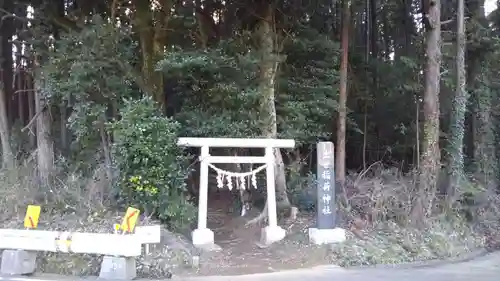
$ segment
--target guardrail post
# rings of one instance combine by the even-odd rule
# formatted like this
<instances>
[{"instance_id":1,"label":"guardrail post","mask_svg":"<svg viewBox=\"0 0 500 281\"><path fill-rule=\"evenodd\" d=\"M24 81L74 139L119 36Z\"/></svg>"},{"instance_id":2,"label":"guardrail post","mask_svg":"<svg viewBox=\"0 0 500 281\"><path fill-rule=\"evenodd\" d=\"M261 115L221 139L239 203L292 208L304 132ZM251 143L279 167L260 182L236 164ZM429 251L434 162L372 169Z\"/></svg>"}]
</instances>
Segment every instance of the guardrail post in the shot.
<instances>
[{"instance_id":1,"label":"guardrail post","mask_svg":"<svg viewBox=\"0 0 500 281\"><path fill-rule=\"evenodd\" d=\"M2 256L0 273L4 275L24 275L33 274L36 269L36 252L27 251L21 250L12 250L8 249L3 251Z\"/></svg>"},{"instance_id":2,"label":"guardrail post","mask_svg":"<svg viewBox=\"0 0 500 281\"><path fill-rule=\"evenodd\" d=\"M131 257L104 256L101 264L101 268L99 278L107 280L131 280L136 278L136 263L135 258Z\"/></svg>"}]
</instances>

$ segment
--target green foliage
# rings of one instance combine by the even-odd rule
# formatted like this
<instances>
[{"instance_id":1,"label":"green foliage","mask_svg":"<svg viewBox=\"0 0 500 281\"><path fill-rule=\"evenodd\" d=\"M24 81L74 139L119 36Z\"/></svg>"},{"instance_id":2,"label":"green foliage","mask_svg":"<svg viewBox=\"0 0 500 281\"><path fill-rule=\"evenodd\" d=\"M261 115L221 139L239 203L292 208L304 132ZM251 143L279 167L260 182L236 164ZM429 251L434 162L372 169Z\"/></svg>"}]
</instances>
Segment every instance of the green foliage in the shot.
<instances>
[{"instance_id":1,"label":"green foliage","mask_svg":"<svg viewBox=\"0 0 500 281\"><path fill-rule=\"evenodd\" d=\"M179 129L179 123L167 117L163 117L157 105L150 97L139 99L129 99L124 101L124 105L120 112L121 119L113 122L111 126L115 139L113 150L114 161L120 172L120 183L119 190L120 198L129 204L140 207L148 214L153 214L166 221L173 226L183 226L194 218L194 206L187 202L185 178L188 173L186 167L187 159L182 153L181 149L176 145Z\"/></svg>"},{"instance_id":2,"label":"green foliage","mask_svg":"<svg viewBox=\"0 0 500 281\"><path fill-rule=\"evenodd\" d=\"M71 109L71 114L68 120L68 125L75 138L74 151L89 152L83 148L94 148L98 145L99 135L99 125L105 122L111 108L118 107L122 98L136 95L140 91L135 87L136 75L131 71L135 56L133 52L134 44L129 36L96 16L91 22L80 31L73 31L61 34L60 38L47 48L48 52L48 59L42 66L40 71L44 79L43 92L47 99L53 103ZM95 149L90 153L95 155Z\"/></svg>"},{"instance_id":3,"label":"green foliage","mask_svg":"<svg viewBox=\"0 0 500 281\"><path fill-rule=\"evenodd\" d=\"M257 108L259 103L259 96L256 90L255 80L257 71L256 64L252 64L252 55L228 55L223 49L213 49L206 51L184 51L180 50L169 52L159 66L164 71L167 78L172 81L177 81L176 91L181 94L184 102L182 110L176 117L183 125L186 130L183 134L191 136L218 136L249 137L258 135L260 125L258 112L252 109Z\"/></svg>"},{"instance_id":4,"label":"green foliage","mask_svg":"<svg viewBox=\"0 0 500 281\"><path fill-rule=\"evenodd\" d=\"M287 193L289 197L292 204L293 205L299 208L299 210L311 212L316 210L317 194L316 192L318 183L317 180L316 175L309 171L305 176L303 176L290 170L289 172L287 183Z\"/></svg>"},{"instance_id":5,"label":"green foliage","mask_svg":"<svg viewBox=\"0 0 500 281\"><path fill-rule=\"evenodd\" d=\"M259 60L257 52L249 50L242 40L222 41L217 48L201 51L186 51L178 50L169 52L159 64L159 69L163 70L168 80L178 82L174 90L182 95L183 103L181 112L176 115L176 119L180 121L186 129L185 135L196 136L212 136L255 137L260 135L265 118L258 110L262 97L258 90ZM326 37L313 32L303 32L296 38L287 41L284 47L283 55L287 59L281 64L276 95L276 105L279 137L289 137L300 141L315 142L317 137L329 136L331 131L329 124L336 109L338 75L338 45Z\"/></svg>"},{"instance_id":6,"label":"green foliage","mask_svg":"<svg viewBox=\"0 0 500 281\"><path fill-rule=\"evenodd\" d=\"M279 77L279 83L277 101L277 113L279 117L280 136L284 138L293 138L300 142L315 143L318 137L328 138L331 134L331 127L330 123L337 109L339 73L338 74L340 53L338 44L324 35L309 29L300 32L297 37L289 40L284 47L284 52L287 58L281 68L282 72Z\"/></svg>"}]
</instances>

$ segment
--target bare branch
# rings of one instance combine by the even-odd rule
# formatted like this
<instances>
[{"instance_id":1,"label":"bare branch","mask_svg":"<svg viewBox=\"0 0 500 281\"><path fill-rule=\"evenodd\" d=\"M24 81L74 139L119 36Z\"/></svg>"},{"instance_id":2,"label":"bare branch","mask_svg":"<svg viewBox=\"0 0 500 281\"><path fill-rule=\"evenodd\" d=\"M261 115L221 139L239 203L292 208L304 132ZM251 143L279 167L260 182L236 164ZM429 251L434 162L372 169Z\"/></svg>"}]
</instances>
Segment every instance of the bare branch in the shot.
<instances>
[{"instance_id":1,"label":"bare branch","mask_svg":"<svg viewBox=\"0 0 500 281\"><path fill-rule=\"evenodd\" d=\"M25 17L20 17L2 8L0 8L0 12L4 14L0 19L0 28L1 28L4 21L5 20L11 18L12 18L23 21L28 22L31 20Z\"/></svg>"},{"instance_id":2,"label":"bare branch","mask_svg":"<svg viewBox=\"0 0 500 281\"><path fill-rule=\"evenodd\" d=\"M21 129L21 132L23 132L27 130L29 128L31 132L31 128L33 124L37 119L40 115L41 114L46 110L47 110L47 105L45 105L42 109L35 114L35 115L25 127Z\"/></svg>"},{"instance_id":3,"label":"bare branch","mask_svg":"<svg viewBox=\"0 0 500 281\"><path fill-rule=\"evenodd\" d=\"M34 89L20 89L22 90L17 90L13 93L14 95L27 92L34 92Z\"/></svg>"}]
</instances>

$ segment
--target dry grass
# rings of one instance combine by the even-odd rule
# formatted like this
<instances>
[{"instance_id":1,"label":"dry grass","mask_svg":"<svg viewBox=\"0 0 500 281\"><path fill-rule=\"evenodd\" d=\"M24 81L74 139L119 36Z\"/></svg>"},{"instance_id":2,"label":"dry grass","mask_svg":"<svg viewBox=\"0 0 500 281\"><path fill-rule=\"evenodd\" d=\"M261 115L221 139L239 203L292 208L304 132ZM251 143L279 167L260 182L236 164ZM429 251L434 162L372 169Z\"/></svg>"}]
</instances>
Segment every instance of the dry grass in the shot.
<instances>
[{"instance_id":1,"label":"dry grass","mask_svg":"<svg viewBox=\"0 0 500 281\"><path fill-rule=\"evenodd\" d=\"M409 228L405 228L393 223L388 222L385 224L380 223L373 228L365 231L365 235L362 239L350 233L346 243L335 245L331 248L331 261L342 266L354 266L384 264L397 264L418 261L441 259L459 256L485 246L485 237L474 233L470 227L462 224L453 225L447 221L438 219L429 223L428 228L424 230L420 230Z\"/></svg>"},{"instance_id":2,"label":"dry grass","mask_svg":"<svg viewBox=\"0 0 500 281\"><path fill-rule=\"evenodd\" d=\"M72 174L60 175L54 179L54 186L41 188L37 180L35 167L29 163L25 163L13 169L5 170L0 170L0 202L5 210L0 216L0 224L17 217L23 216L27 205L32 204L39 204L43 206L45 213L57 212L72 213L83 216L104 210L109 205L110 185L105 175L103 166L98 167L91 178L85 178L76 174Z\"/></svg>"},{"instance_id":3,"label":"dry grass","mask_svg":"<svg viewBox=\"0 0 500 281\"><path fill-rule=\"evenodd\" d=\"M36 179L35 169L31 164L27 163L11 170L0 170L0 205L4 209L0 214L0 228L22 229L26 206L30 204L35 204L43 206L38 229L74 231L82 232L113 233L113 224L121 222L124 213L123 209L111 204L112 191L103 166L98 166L91 178L86 178L76 174L59 175L54 181L54 185L49 188L41 188ZM37 271L57 274L82 276L91 275L98 275L102 257L94 255L47 253L39 253ZM169 276L171 268L185 263L186 249L181 249L166 251L166 245L160 245L161 251L151 252L155 256L140 257L138 261L138 276L154 276L158 278ZM141 218L139 224L143 225L159 223L147 218ZM155 264L154 269L149 265Z\"/></svg>"},{"instance_id":4,"label":"dry grass","mask_svg":"<svg viewBox=\"0 0 500 281\"><path fill-rule=\"evenodd\" d=\"M468 190L479 190L475 196L482 199L473 206L467 206L467 210L474 219L466 222L457 211L439 212L426 220L427 229L417 229L410 227L408 220L411 208L412 177L403 175L394 169L373 168L369 171L351 177L340 199L344 214L348 219L349 238L347 242L331 247L329 256L332 263L348 266L379 264L392 264L457 256L481 247L494 245L499 233L499 213L495 206L500 206L499 196L487 195L474 185L468 186ZM26 164L12 170L0 172L0 204L3 208L0 218L0 228L21 228L26 206L30 204L39 204L43 206L39 228L78 231L110 233L114 223L120 222L124 209L111 205L112 190L102 167L98 167L90 178L72 174L57 177L54 186L48 189L39 188L32 165ZM182 268L189 262L191 252L185 241L171 238L179 245L159 245L152 256L140 257L138 265L138 275L143 276L161 278L168 276L170 271ZM98 275L100 260L99 256L44 253L39 254L39 271L69 275ZM462 210L466 208L457 204L457 208ZM149 223L143 219L140 224ZM306 254L301 250L300 255Z\"/></svg>"},{"instance_id":5,"label":"dry grass","mask_svg":"<svg viewBox=\"0 0 500 281\"><path fill-rule=\"evenodd\" d=\"M347 242L332 247L332 262L345 266L351 266L381 264L395 264L416 261L454 257L492 244L498 235L500 213L496 207L500 201L497 195L486 196L484 191L478 187L467 186L460 192L475 190L474 196L476 200L473 205L464 206L458 203L450 210L438 206L440 200L436 198L436 207L433 216L426 219L426 227L418 229L412 227L410 222L411 200L414 191L412 176L402 174L396 169L383 169L383 167L372 167L371 171L366 171L360 174L351 175L341 198L344 213L348 219L349 225L349 238ZM465 210L471 219L466 220L464 216Z\"/></svg>"}]
</instances>

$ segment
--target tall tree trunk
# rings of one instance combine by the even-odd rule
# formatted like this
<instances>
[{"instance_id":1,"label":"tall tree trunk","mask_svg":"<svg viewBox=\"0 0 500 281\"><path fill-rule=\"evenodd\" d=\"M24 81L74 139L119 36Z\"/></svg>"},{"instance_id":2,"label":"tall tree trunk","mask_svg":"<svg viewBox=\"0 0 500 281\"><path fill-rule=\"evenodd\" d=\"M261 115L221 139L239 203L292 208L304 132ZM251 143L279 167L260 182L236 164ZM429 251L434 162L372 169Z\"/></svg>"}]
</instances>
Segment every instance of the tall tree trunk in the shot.
<instances>
[{"instance_id":1,"label":"tall tree trunk","mask_svg":"<svg viewBox=\"0 0 500 281\"><path fill-rule=\"evenodd\" d=\"M390 28L389 23L390 21L388 17L388 8L382 6L381 16L382 18L382 30L383 38L382 36L383 41L382 44L383 44L382 48L383 52L382 51L382 56L386 61L390 59L390 55L392 51L391 48L391 43Z\"/></svg>"},{"instance_id":2,"label":"tall tree trunk","mask_svg":"<svg viewBox=\"0 0 500 281\"><path fill-rule=\"evenodd\" d=\"M409 56L407 55L413 54L414 49L412 43L412 37L415 33L415 26L414 15L412 11L412 8L413 0L405 0L404 3L404 7L405 25L404 27L406 32L405 33L405 55Z\"/></svg>"},{"instance_id":3,"label":"tall tree trunk","mask_svg":"<svg viewBox=\"0 0 500 281\"><path fill-rule=\"evenodd\" d=\"M264 12L255 31L258 39L258 46L260 53L260 64L259 69L260 75L259 88L261 96L261 106L260 110L261 116L265 116L265 124L262 130L263 135L268 138L277 138L277 117L275 103L275 83L277 71L279 63L279 57L275 50L275 39L276 35L274 29L274 7L270 4L264 4L263 10ZM278 207L282 209L291 207L287 194L286 180L284 163L280 149L274 149L275 165L276 200ZM267 201L265 207L261 215L248 223L254 223L263 219L267 213Z\"/></svg>"},{"instance_id":4,"label":"tall tree trunk","mask_svg":"<svg viewBox=\"0 0 500 281\"><path fill-rule=\"evenodd\" d=\"M364 81L369 81L369 73L370 51L371 46L370 41L370 33L371 29L370 12L370 1L366 1L365 6L365 19L364 23L365 31L365 59L365 70L364 75L366 80ZM370 93L369 87L366 87L365 94L365 99L363 103L364 118L363 123L364 128L363 129L363 142L362 155L363 169L366 170L367 166L366 152L367 148L368 136L368 127L367 123L368 119L368 101Z\"/></svg>"},{"instance_id":5,"label":"tall tree trunk","mask_svg":"<svg viewBox=\"0 0 500 281\"><path fill-rule=\"evenodd\" d=\"M371 45L370 50L373 62L377 61L378 55L378 50L377 46L378 40L378 34L377 13L377 0L370 0L370 23L371 21L370 28L371 28L370 35L371 33L370 43ZM374 67L374 86L376 86L376 67ZM374 65L376 65L375 62Z\"/></svg>"},{"instance_id":6,"label":"tall tree trunk","mask_svg":"<svg viewBox=\"0 0 500 281\"><path fill-rule=\"evenodd\" d=\"M340 40L342 36L342 28L341 26L342 22L341 18L343 9L342 8L342 2L340 1L335 1L334 8L335 17L334 18L334 28L333 33L335 41L336 40Z\"/></svg>"},{"instance_id":7,"label":"tall tree trunk","mask_svg":"<svg viewBox=\"0 0 500 281\"><path fill-rule=\"evenodd\" d=\"M54 153L53 142L50 133L51 129L50 127L51 121L49 109L47 107L45 99L42 92L44 88L42 84L43 80L39 77L43 76L39 74L40 75L36 81L34 81L34 88L36 117L36 128L37 150L37 156L38 172L40 179L42 185L49 185L51 175L55 169L54 168ZM35 63L35 67L39 70L38 63Z\"/></svg>"},{"instance_id":8,"label":"tall tree trunk","mask_svg":"<svg viewBox=\"0 0 500 281\"><path fill-rule=\"evenodd\" d=\"M139 43L141 50L141 71L145 88L143 90L153 96L154 100L160 104L165 108L166 100L163 94L163 76L161 72L156 71L156 64L159 60L163 56L167 42L167 29L173 3L171 0L161 0L157 2L159 5L158 9L154 11L151 8L151 0L133 0L132 2L135 8L135 15L134 26L139 38Z\"/></svg>"},{"instance_id":9,"label":"tall tree trunk","mask_svg":"<svg viewBox=\"0 0 500 281\"><path fill-rule=\"evenodd\" d=\"M441 49L441 43L440 0L424 0L427 8L423 10L424 12L424 25L426 29L426 52L427 58L425 76L425 81L423 101L423 135L422 152L419 171L418 188L413 206L411 219L415 223L419 225L423 222L426 216L430 214L436 192L437 183L440 166L440 159L439 138L440 134L439 121L440 114L439 103L440 81Z\"/></svg>"},{"instance_id":10,"label":"tall tree trunk","mask_svg":"<svg viewBox=\"0 0 500 281\"><path fill-rule=\"evenodd\" d=\"M13 111L9 107L13 90L13 69L12 46L11 40L15 27L13 21L13 17L5 16L0 19L0 42L1 68L2 74L0 78L1 83L0 88L0 136L2 144L2 163L4 167L13 167L14 163L14 157L10 142L10 112ZM13 13L14 4L12 1L4 0L5 1L0 1L2 9L8 13Z\"/></svg>"},{"instance_id":11,"label":"tall tree trunk","mask_svg":"<svg viewBox=\"0 0 500 281\"><path fill-rule=\"evenodd\" d=\"M464 155L463 151L465 126L465 113L467 109L468 94L466 90L465 53L466 41L464 15L464 0L458 0L457 7L457 46L456 69L456 91L454 99L452 101L452 105L450 129L450 136L448 150L448 170L449 177L447 191L448 202L451 203L454 201L455 193L460 184L461 180L464 176Z\"/></svg>"},{"instance_id":12,"label":"tall tree trunk","mask_svg":"<svg viewBox=\"0 0 500 281\"><path fill-rule=\"evenodd\" d=\"M342 187L344 185L346 173L345 165L346 129L347 107L347 82L348 66L349 36L349 27L350 17L349 0L343 0L342 31L342 36L341 40L342 48L342 56L340 70L340 85L339 100L337 132L336 163L336 174L337 180Z\"/></svg>"},{"instance_id":13,"label":"tall tree trunk","mask_svg":"<svg viewBox=\"0 0 500 281\"><path fill-rule=\"evenodd\" d=\"M270 138L277 138L277 117L275 103L275 82L279 61L278 55L275 52L275 34L273 26L274 20L274 7L268 3L263 19L260 22L257 31L259 38L259 45L261 54L260 71L260 84L259 86L262 97L261 110L262 114L267 117L267 123L263 129L263 136ZM281 206L290 206L286 190L286 185L285 168L280 149L274 149L275 162L275 171L277 199Z\"/></svg>"},{"instance_id":14,"label":"tall tree trunk","mask_svg":"<svg viewBox=\"0 0 500 281\"><path fill-rule=\"evenodd\" d=\"M487 56L490 50L486 49L481 41L481 38L475 37L473 42L467 50L467 81L471 94L472 117L473 159L473 170L475 179L490 190L494 190L496 187L497 166L494 139L495 134L492 113L493 100L491 89L482 85L488 85L484 80L488 77L483 72ZM466 9L475 24L470 31L471 35L481 32L481 29L487 28L488 23L485 15L484 0L466 1Z\"/></svg>"},{"instance_id":15,"label":"tall tree trunk","mask_svg":"<svg viewBox=\"0 0 500 281\"><path fill-rule=\"evenodd\" d=\"M101 146L104 158L104 162L106 173L107 178L107 182L105 184L111 185L112 181L113 181L112 166L112 162L110 144L109 136L105 126L106 118L106 116L102 116L100 121L99 122L99 133L101 140Z\"/></svg>"},{"instance_id":16,"label":"tall tree trunk","mask_svg":"<svg viewBox=\"0 0 500 281\"><path fill-rule=\"evenodd\" d=\"M395 60L399 60L403 56L408 56L414 54L414 49L411 43L412 36L415 32L415 25L413 16L411 8L412 6L412 0L403 0L398 3L396 12L392 16L394 20L392 21L396 24L393 37L394 39L394 46L395 52L394 56Z\"/></svg>"},{"instance_id":17,"label":"tall tree trunk","mask_svg":"<svg viewBox=\"0 0 500 281\"><path fill-rule=\"evenodd\" d=\"M8 124L9 130L15 119L15 110L13 104L13 80L14 76L13 63L13 50L12 37L15 32L14 17L8 16L2 16L0 20L1 52L1 63L2 75L1 79L4 85L3 86L4 94L6 98L5 101L8 119ZM14 13L14 2L12 1L4 0L2 5L3 10L8 13Z\"/></svg>"},{"instance_id":18,"label":"tall tree trunk","mask_svg":"<svg viewBox=\"0 0 500 281\"><path fill-rule=\"evenodd\" d=\"M64 156L68 151L69 145L70 145L69 141L69 137L67 125L68 115L69 117L68 108L68 102L63 100L59 107L60 133L60 150ZM65 0L57 0L54 4L57 15L62 18L65 17ZM60 39L60 34L61 28L57 25L53 23L52 29L53 27L53 35L56 41ZM114 15L114 9L112 6L112 12ZM111 17L114 18L114 16Z\"/></svg>"},{"instance_id":19,"label":"tall tree trunk","mask_svg":"<svg viewBox=\"0 0 500 281\"><path fill-rule=\"evenodd\" d=\"M8 117L6 109L6 96L2 86L0 88L0 138L2 145L2 166L6 168L12 168L14 165L14 159L12 149L10 143L10 133L8 123Z\"/></svg>"},{"instance_id":20,"label":"tall tree trunk","mask_svg":"<svg viewBox=\"0 0 500 281\"><path fill-rule=\"evenodd\" d=\"M377 10L378 6L377 4L377 0L370 0L370 17L371 25L370 23L371 31L370 45L372 74L371 89L371 95L375 102L374 101L372 112L378 112L379 107L377 102L379 99L377 98L379 94L378 89L378 69L377 65L379 52L378 49L379 24L377 22ZM379 141L378 134L379 136L379 131L375 123L374 131L375 135L375 140L371 147L375 147L378 152Z\"/></svg>"}]
</instances>

